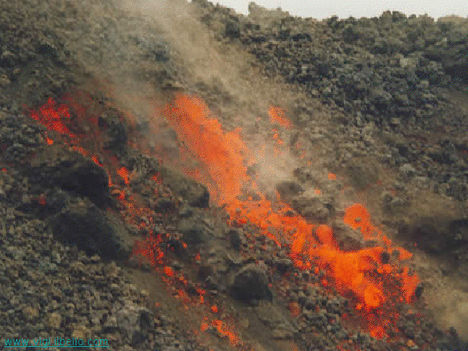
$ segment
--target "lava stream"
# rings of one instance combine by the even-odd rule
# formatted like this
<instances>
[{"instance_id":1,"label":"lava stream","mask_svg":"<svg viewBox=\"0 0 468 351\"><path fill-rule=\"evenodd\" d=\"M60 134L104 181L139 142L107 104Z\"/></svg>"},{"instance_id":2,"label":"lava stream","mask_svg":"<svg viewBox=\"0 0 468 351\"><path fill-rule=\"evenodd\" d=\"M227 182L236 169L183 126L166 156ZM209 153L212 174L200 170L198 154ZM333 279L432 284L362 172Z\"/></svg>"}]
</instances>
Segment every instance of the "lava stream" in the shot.
<instances>
[{"instance_id":1,"label":"lava stream","mask_svg":"<svg viewBox=\"0 0 468 351\"><path fill-rule=\"evenodd\" d=\"M379 239L383 246L366 248L354 251L343 251L336 245L331 227L324 225L318 226L307 222L302 216L296 214L289 205L280 201L274 204L262 193L247 173L247 166L254 164L252 154L240 136L240 129L226 133L217 119L212 116L207 106L201 99L181 94L176 97L173 103L166 107L164 114L186 148L202 165L201 169L187 171L188 175L205 175L196 179L205 184L218 205L223 206L229 215L231 223L252 224L258 227L260 232L267 236L279 245L289 247L291 256L296 266L302 269L309 269L315 266L323 268L329 275L338 291L344 295L352 295L357 302L355 308L364 315L368 323L370 333L376 337L384 337L387 329L393 325L398 314L396 305L401 302L410 302L419 281L416 275L410 275L407 267L400 268L400 262L411 257L410 252L398 247L393 247L392 242L372 225L367 211L361 204L355 204L347 209L344 219L345 223L356 229L360 229L365 239L374 238ZM270 108L271 121L287 128L292 127L280 108ZM256 195L245 200L243 196L246 189ZM387 262L390 255L397 256L397 262ZM335 174L330 174L329 179L336 179Z\"/></svg>"}]
</instances>

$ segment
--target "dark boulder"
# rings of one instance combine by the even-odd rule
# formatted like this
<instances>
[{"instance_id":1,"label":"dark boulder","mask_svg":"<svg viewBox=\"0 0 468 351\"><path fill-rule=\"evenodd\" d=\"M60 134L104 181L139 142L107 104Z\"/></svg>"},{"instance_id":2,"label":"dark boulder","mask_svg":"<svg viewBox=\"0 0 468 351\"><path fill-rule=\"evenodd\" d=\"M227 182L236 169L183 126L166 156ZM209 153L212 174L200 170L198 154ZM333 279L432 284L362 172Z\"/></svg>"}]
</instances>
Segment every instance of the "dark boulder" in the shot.
<instances>
[{"instance_id":1,"label":"dark boulder","mask_svg":"<svg viewBox=\"0 0 468 351\"><path fill-rule=\"evenodd\" d=\"M251 263L243 267L235 274L233 282L230 287L232 296L240 301L250 302L254 300L272 300L272 293L268 285L268 279L266 270L257 264Z\"/></svg>"},{"instance_id":2,"label":"dark boulder","mask_svg":"<svg viewBox=\"0 0 468 351\"><path fill-rule=\"evenodd\" d=\"M301 185L295 182L291 181L285 181L281 182L276 185L276 189L280 195L282 200L289 202L293 199L292 198L302 193L304 190Z\"/></svg>"},{"instance_id":3,"label":"dark boulder","mask_svg":"<svg viewBox=\"0 0 468 351\"><path fill-rule=\"evenodd\" d=\"M88 198L99 207L104 207L110 203L110 195L108 183L108 177L104 169L97 165L89 159L77 153L69 151L60 146L55 147L55 145L44 150L32 159L28 172L33 180L38 183L47 187L58 187L71 192Z\"/></svg>"},{"instance_id":4,"label":"dark boulder","mask_svg":"<svg viewBox=\"0 0 468 351\"><path fill-rule=\"evenodd\" d=\"M164 181L170 187L173 192L184 199L191 206L202 208L207 208L209 205L209 194L207 188L203 185L191 179L186 177L180 173L176 171L161 167L161 174Z\"/></svg>"},{"instance_id":5,"label":"dark boulder","mask_svg":"<svg viewBox=\"0 0 468 351\"><path fill-rule=\"evenodd\" d=\"M128 135L126 126L121 120L117 111L110 110L105 112L98 120L99 127L105 130L104 138L105 136L104 144L105 149L121 150L125 147L128 139Z\"/></svg>"},{"instance_id":6,"label":"dark boulder","mask_svg":"<svg viewBox=\"0 0 468 351\"><path fill-rule=\"evenodd\" d=\"M206 242L214 236L213 227L209 223L204 213L200 212L200 210L193 209L190 215L181 219L177 225L177 230L181 233L183 237L183 241L190 245L198 245Z\"/></svg>"},{"instance_id":7,"label":"dark boulder","mask_svg":"<svg viewBox=\"0 0 468 351\"><path fill-rule=\"evenodd\" d=\"M323 199L317 196L305 193L304 195L294 198L291 202L292 207L305 218L311 221L318 221L325 222L329 218L331 213L333 213L334 209L332 204L328 203Z\"/></svg>"},{"instance_id":8,"label":"dark boulder","mask_svg":"<svg viewBox=\"0 0 468 351\"><path fill-rule=\"evenodd\" d=\"M126 304L123 308L116 312L116 320L119 331L134 345L138 345L144 342L147 338L150 331L154 326L154 316L150 310L133 304Z\"/></svg>"},{"instance_id":9,"label":"dark boulder","mask_svg":"<svg viewBox=\"0 0 468 351\"><path fill-rule=\"evenodd\" d=\"M336 221L333 227L334 237L336 242L341 250L348 251L358 250L364 248L364 240L362 234L358 231L353 229L340 221Z\"/></svg>"},{"instance_id":10,"label":"dark boulder","mask_svg":"<svg viewBox=\"0 0 468 351\"><path fill-rule=\"evenodd\" d=\"M409 241L417 242L419 247L420 248L431 253L436 253L440 254L445 252L450 247L451 237L449 230L448 220L439 218L435 217L422 217L413 219L411 223L401 225L399 229L399 235Z\"/></svg>"},{"instance_id":11,"label":"dark boulder","mask_svg":"<svg viewBox=\"0 0 468 351\"><path fill-rule=\"evenodd\" d=\"M232 247L236 250L240 250L241 247L243 243L243 241L239 231L235 229L231 229L227 234L227 236Z\"/></svg>"},{"instance_id":12,"label":"dark boulder","mask_svg":"<svg viewBox=\"0 0 468 351\"><path fill-rule=\"evenodd\" d=\"M131 242L130 235L124 230L122 225L112 218L110 219L97 207L87 199L75 199L68 202L61 211L49 219L49 223L55 236L66 243L75 245L90 255L97 254L103 257L118 259L127 258L131 251Z\"/></svg>"},{"instance_id":13,"label":"dark boulder","mask_svg":"<svg viewBox=\"0 0 468 351\"><path fill-rule=\"evenodd\" d=\"M229 38L239 38L240 36L240 27L238 22L231 20L230 20L226 23L225 28L225 36Z\"/></svg>"}]
</instances>

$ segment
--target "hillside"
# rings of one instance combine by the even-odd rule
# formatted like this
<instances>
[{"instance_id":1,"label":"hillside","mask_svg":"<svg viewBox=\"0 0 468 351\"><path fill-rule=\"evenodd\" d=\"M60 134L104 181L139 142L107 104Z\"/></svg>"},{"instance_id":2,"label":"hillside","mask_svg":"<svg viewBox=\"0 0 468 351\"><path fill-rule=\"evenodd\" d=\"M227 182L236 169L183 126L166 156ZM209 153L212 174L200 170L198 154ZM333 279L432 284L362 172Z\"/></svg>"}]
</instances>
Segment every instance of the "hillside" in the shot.
<instances>
[{"instance_id":1,"label":"hillside","mask_svg":"<svg viewBox=\"0 0 468 351\"><path fill-rule=\"evenodd\" d=\"M380 17L317 20L290 16L287 12L250 5L248 17L205 0L146 1L114 0L89 1L27 0L0 3L0 280L0 347L10 339L74 338L98 347L96 338L116 350L298 350L458 350L468 347L468 135L468 19L452 17L438 19L385 11Z\"/></svg>"}]
</instances>

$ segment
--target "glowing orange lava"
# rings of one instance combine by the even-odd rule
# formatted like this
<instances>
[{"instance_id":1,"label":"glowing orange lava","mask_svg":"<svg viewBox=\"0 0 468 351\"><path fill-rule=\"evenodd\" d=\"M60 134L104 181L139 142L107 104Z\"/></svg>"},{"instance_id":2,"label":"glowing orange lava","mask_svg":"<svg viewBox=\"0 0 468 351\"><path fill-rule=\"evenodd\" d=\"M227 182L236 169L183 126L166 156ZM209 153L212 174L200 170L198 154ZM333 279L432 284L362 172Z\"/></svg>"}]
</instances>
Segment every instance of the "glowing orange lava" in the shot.
<instances>
[{"instance_id":1,"label":"glowing orange lava","mask_svg":"<svg viewBox=\"0 0 468 351\"><path fill-rule=\"evenodd\" d=\"M241 342L238 336L229 325L222 321L217 319L213 320L209 323L206 317L205 317L204 321L202 321L200 328L201 332L205 332L210 326L216 330L221 337L227 337L231 345L236 346L240 344Z\"/></svg>"},{"instance_id":2,"label":"glowing orange lava","mask_svg":"<svg viewBox=\"0 0 468 351\"><path fill-rule=\"evenodd\" d=\"M370 215L363 205L355 204L346 209L343 221L351 227L360 230L364 238L378 241L380 246L370 247L354 251L342 251L336 243L332 229L328 226L309 223L287 204L278 200L272 203L248 175L247 168L255 163L253 156L241 138L239 129L226 133L201 99L179 94L172 103L163 110L167 120L187 149L201 165L186 172L208 187L212 200L225 209L229 216L229 222L234 225L250 224L256 226L259 232L272 240L279 246L287 247L295 266L318 274L319 268L327 273L327 277L321 280L324 285L332 285L342 294L352 298L358 311L365 317L371 334L376 337L384 337L388 329L393 328L398 317L396 303L410 303L420 279L401 263L413 256L406 250L396 246L372 224ZM97 151L86 147L81 142L85 136L70 131L70 110L68 106L56 104L53 98L36 111L31 111L31 117L50 130L74 140L68 143L72 148L105 169L108 174L118 174L127 186L131 180L128 169L121 166L117 158L109 156L101 161L93 154L103 155L102 149ZM164 235L151 232L147 239L135 245L134 255L146 257L152 265L163 265L167 247L164 243ZM143 229L150 227L151 222L145 222L141 218L151 218L151 209L137 207L130 190L116 190L120 203L129 215L125 220ZM227 337L233 345L239 344L239 338L224 321L203 321L202 329L212 327L222 336ZM162 269L163 279L171 279L183 288L188 282L180 273L176 274L168 265ZM287 128L292 126L280 108L270 108L269 113L273 122ZM182 288L175 294L185 302L191 300ZM200 289L197 303L206 303L204 291ZM78 105L72 107L78 116L86 115ZM151 177L158 185L161 180L158 173ZM336 181L336 174L328 173L328 178ZM96 126L96 118L89 121ZM389 260L390 256L396 259Z\"/></svg>"},{"instance_id":3,"label":"glowing orange lava","mask_svg":"<svg viewBox=\"0 0 468 351\"><path fill-rule=\"evenodd\" d=\"M229 215L231 224L254 224L265 235L281 246L288 246L295 265L303 270L319 267L328 273L328 278L323 280L324 286L333 283L336 289L344 295L354 297L357 307L367 319L370 332L374 337L384 337L386 329L391 327L398 316L394 303L403 301L410 302L419 280L416 275L410 275L406 266L402 270L399 265L401 261L412 256L406 250L392 246L392 242L371 224L369 212L361 205L355 204L347 209L344 219L345 223L356 229L360 229L365 239L377 237L383 246L371 247L353 251L342 251L336 244L332 229L325 225L316 225L309 223L301 216L296 214L289 205L279 201L273 203L262 194L255 183L247 174L247 166L254 163L250 153L240 136L240 131L225 132L218 121L214 119L206 105L198 98L180 95L165 110L166 117L187 147L202 164L204 168L188 174L208 174L198 180L206 185L215 201L225 209ZM275 108L270 108L271 120L290 128L290 124L284 122L284 113ZM396 250L399 252L399 262L388 263L386 257ZM242 197L244 189L249 189L250 193L255 193L255 199L251 196L246 199ZM327 177L331 180L336 180L336 175L330 172Z\"/></svg>"},{"instance_id":4,"label":"glowing orange lava","mask_svg":"<svg viewBox=\"0 0 468 351\"><path fill-rule=\"evenodd\" d=\"M53 98L49 98L47 103L41 107L40 107L38 111L31 111L31 117L50 130L73 137L74 135L69 129L64 122L70 119L70 112L68 106L63 104L58 105Z\"/></svg>"},{"instance_id":5,"label":"glowing orange lava","mask_svg":"<svg viewBox=\"0 0 468 351\"><path fill-rule=\"evenodd\" d=\"M168 266L165 266L163 270L165 271L163 272L167 275L165 276L172 277L174 276L174 272L172 268Z\"/></svg>"},{"instance_id":6,"label":"glowing orange lava","mask_svg":"<svg viewBox=\"0 0 468 351\"><path fill-rule=\"evenodd\" d=\"M270 116L271 122L274 123L281 125L283 127L287 128L291 128L292 125L290 121L286 118L284 110L279 107L271 106L268 111Z\"/></svg>"},{"instance_id":7,"label":"glowing orange lava","mask_svg":"<svg viewBox=\"0 0 468 351\"><path fill-rule=\"evenodd\" d=\"M239 130L224 133L220 124L216 118L209 118L209 111L206 105L199 99L183 95L178 95L173 104L167 106L165 113L170 123L184 142L190 152L197 156L206 166L206 170L214 183L206 183L219 202L224 203L231 201L241 193L241 179L247 178L247 167L244 163L244 155L248 150L240 138Z\"/></svg>"},{"instance_id":8,"label":"glowing orange lava","mask_svg":"<svg viewBox=\"0 0 468 351\"><path fill-rule=\"evenodd\" d=\"M172 289L174 296L184 302L184 308L188 309L189 304L206 304L206 308L213 313L218 313L218 307L209 303L205 297L206 291L199 287L195 287L198 296L194 299L187 293L188 279L181 273L166 265L165 260L168 248L167 243L168 234L162 234L154 233L151 229L153 211L148 208L138 206L130 187L119 188L115 187L109 174L117 175L122 179L125 186L130 185L131 175L128 169L122 166L116 156L105 151L102 146L97 116L92 114L70 97L65 99L69 105L58 104L51 98L45 105L34 111L30 111L31 117L46 127L49 132L60 133L59 139L74 150L104 169L109 177L109 186L114 187L112 194L118 199L122 209L121 213L125 221L136 226L140 229L149 232L146 238L135 243L133 250L133 256L145 259L161 274L161 279L167 283ZM216 319L208 324L217 332L220 337L227 338L232 345L243 345L231 326L224 321ZM221 174L234 185L234 180L238 173L220 169L212 168L213 174ZM225 159L227 163L231 159L229 148L218 152L210 153L205 157L215 157L219 160ZM158 186L163 183L159 172L148 177ZM220 127L214 119L211 124L202 124L200 128L211 128L216 132ZM237 134L233 133L224 138L223 142L236 142ZM72 110L79 120L79 125L72 124L70 110ZM37 200L42 207L47 204L45 195L40 195ZM55 142L45 134L44 140L46 144L51 145ZM71 130L82 130L94 130L91 134L87 133L71 132ZM186 242L180 242L183 248L187 248ZM192 112L197 110L197 106L193 106ZM199 253L195 260L200 261ZM8 172L4 167L1 172ZM187 127L192 122L188 120ZM181 111L174 111L176 114ZM101 156L101 160L96 155Z\"/></svg>"},{"instance_id":9,"label":"glowing orange lava","mask_svg":"<svg viewBox=\"0 0 468 351\"><path fill-rule=\"evenodd\" d=\"M127 168L126 167L122 167L117 170L118 175L123 179L125 184L128 185L129 183L129 172Z\"/></svg>"}]
</instances>

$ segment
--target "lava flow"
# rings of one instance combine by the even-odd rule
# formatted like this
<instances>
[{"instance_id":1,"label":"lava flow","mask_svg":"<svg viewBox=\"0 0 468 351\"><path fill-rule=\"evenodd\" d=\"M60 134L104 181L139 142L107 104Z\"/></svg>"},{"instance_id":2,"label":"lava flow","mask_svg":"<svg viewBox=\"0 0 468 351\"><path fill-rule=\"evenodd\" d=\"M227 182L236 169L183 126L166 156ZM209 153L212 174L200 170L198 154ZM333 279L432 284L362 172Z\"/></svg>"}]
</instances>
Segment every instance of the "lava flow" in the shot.
<instances>
[{"instance_id":1,"label":"lava flow","mask_svg":"<svg viewBox=\"0 0 468 351\"><path fill-rule=\"evenodd\" d=\"M153 217L159 215L149 208L139 205L133 195L131 187L132 175L129 169L121 165L117 157L103 147L101 131L105 126L98 123L97 113L92 113L91 108L92 102L88 100L85 107L70 97L65 97L66 104L60 104L51 98L42 106L36 110L29 110L31 118L46 127L47 131L44 136L44 143L50 146L54 144L53 136L75 151L90 159L107 173L109 185L113 189L112 193L118 201L122 210L120 214L125 222L147 232L146 238L140 241L136 241L133 250L133 257L144 259L160 274L161 278L173 292L175 297L181 301L186 310L191 305L201 305L213 313L218 313L218 307L212 304L204 289L195 283L191 283L188 290L189 282L182 272L177 272L167 265L167 259L168 243L177 241L184 249L188 245L169 234L156 233L151 229L154 225ZM244 343L236 333L231 323L218 319L210 319L205 316L201 323L200 331L205 331L209 328L213 329L221 338L226 338L232 346L244 347ZM160 193L159 189L163 182L159 173L148 174L150 186L157 197ZM38 199L38 203L43 207L47 204L46 198L41 195ZM111 175L114 175L117 183L120 177L120 188L112 182ZM227 137L235 141L235 133ZM232 177L232 185L237 174L233 172ZM194 260L201 260L198 253ZM99 155L104 158L101 160L95 155ZM80 131L87 128L87 133ZM4 167L1 172L8 172ZM196 293L192 296L194 288ZM81 101L84 96L79 96Z\"/></svg>"},{"instance_id":2,"label":"lava flow","mask_svg":"<svg viewBox=\"0 0 468 351\"><path fill-rule=\"evenodd\" d=\"M352 251L342 251L335 242L332 230L329 226L308 223L302 216L296 214L288 204L280 201L272 203L249 176L246 167L255 163L251 153L240 136L240 129L230 132L223 131L221 124L210 113L208 108L201 99L180 94L165 110L165 116L187 149L202 165L201 169L187 171L187 175L202 174L197 180L205 184L218 205L223 206L229 215L231 223L242 224L250 223L258 227L259 232L273 240L277 245L289 247L291 257L297 267L306 270L319 267L327 272L337 291L354 299L356 309L364 316L371 335L378 338L386 337L388 329L396 329L395 325L398 318L398 303L410 303L419 281L417 276L409 274L409 267L403 267L401 262L412 257L409 252L401 248L393 246L392 242L371 224L368 212L361 204L355 204L347 209L344 219L345 223L356 229L360 229L365 239L375 239L383 245ZM280 108L270 108L271 121L287 128L292 127ZM245 190L256 195L245 198ZM335 175L331 173L330 179L336 179Z\"/></svg>"},{"instance_id":3,"label":"lava flow","mask_svg":"<svg viewBox=\"0 0 468 351\"><path fill-rule=\"evenodd\" d=\"M364 239L379 241L381 245L354 251L342 251L336 243L330 226L309 223L288 205L280 200L273 202L261 191L255 182L248 174L248 167L256 164L253 155L240 136L240 128L228 133L224 131L219 121L213 117L202 100L185 95L180 95L164 109L164 115L183 143L183 148L196 159L201 166L195 169L186 169L188 174L207 186L214 201L226 210L233 225L251 224L257 227L259 233L268 237L278 245L289 249L291 259L298 268L315 272L320 268L329 274L324 285L331 283L343 295L353 299L357 311L363 315L371 334L376 337L385 337L390 329L395 330L398 317L398 304L411 302L418 283L417 275L411 275L408 268L400 263L412 257L410 252L396 246L372 224L368 211L359 203L348 208L343 219L346 224L361 231ZM121 165L115 156L106 154L101 145L95 145L103 138L90 138L78 128L71 128L71 115L68 105L58 105L50 99L45 106L31 113L31 117L46 127L49 132L64 136L64 142L105 169L108 175L113 174L120 177L129 194L121 190L118 195L119 201L129 214L127 220L139 226L141 217L151 217L150 210L136 206L130 191L131 172ZM163 249L164 235L153 233L148 237L154 241L146 241L136 246L136 252L149 258L154 265L163 265L164 254ZM203 321L202 330L210 326L226 337L235 345L240 342L221 321ZM272 122L284 128L292 128L281 109L273 108L269 111ZM165 279L170 279L183 288L186 284L185 278L168 267L161 269ZM92 117L80 122L80 128L90 124L98 134L97 119ZM159 175L150 174L151 182L157 186L160 181ZM49 146L55 142L50 135L45 135L45 141ZM72 106L78 119L83 115L77 106ZM182 289L177 289L179 297L185 301L186 295ZM200 304L208 303L200 293ZM106 156L101 161L96 155ZM334 181L337 176L333 175L328 177Z\"/></svg>"}]
</instances>

